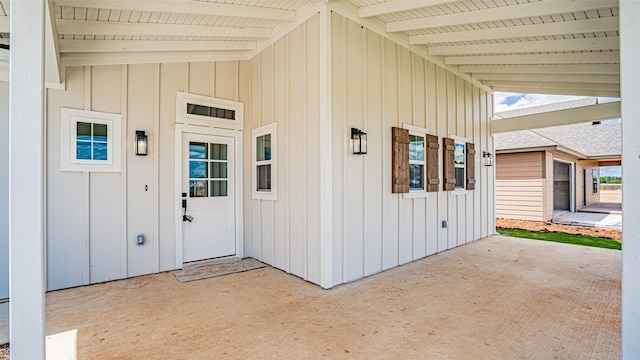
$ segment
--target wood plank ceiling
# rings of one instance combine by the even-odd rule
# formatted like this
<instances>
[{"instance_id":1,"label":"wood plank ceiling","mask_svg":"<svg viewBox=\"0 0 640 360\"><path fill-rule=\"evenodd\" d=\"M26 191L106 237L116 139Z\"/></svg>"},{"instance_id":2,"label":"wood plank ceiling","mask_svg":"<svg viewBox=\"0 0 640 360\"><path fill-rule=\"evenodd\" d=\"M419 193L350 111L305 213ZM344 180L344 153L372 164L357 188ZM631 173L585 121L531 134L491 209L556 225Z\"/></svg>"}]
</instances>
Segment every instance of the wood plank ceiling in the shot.
<instances>
[{"instance_id":1,"label":"wood plank ceiling","mask_svg":"<svg viewBox=\"0 0 640 360\"><path fill-rule=\"evenodd\" d=\"M618 0L330 0L329 3L347 3L363 21L372 19L385 25L387 33L402 37L408 44L426 48L429 55L467 75L495 91L505 91L596 96L619 96ZM248 59L319 6L322 0L53 0L54 29L63 66L160 62L227 60ZM8 1L2 0L0 10L0 44L8 42Z\"/></svg>"}]
</instances>

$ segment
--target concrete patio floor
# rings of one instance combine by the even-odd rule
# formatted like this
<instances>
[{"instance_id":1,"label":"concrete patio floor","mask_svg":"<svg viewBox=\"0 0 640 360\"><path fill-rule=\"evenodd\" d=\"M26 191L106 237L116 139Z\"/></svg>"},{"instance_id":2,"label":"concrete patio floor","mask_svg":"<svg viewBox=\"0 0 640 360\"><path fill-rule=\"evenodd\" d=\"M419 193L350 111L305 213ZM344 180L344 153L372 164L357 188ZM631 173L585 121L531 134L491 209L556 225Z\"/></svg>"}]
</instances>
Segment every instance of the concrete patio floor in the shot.
<instances>
[{"instance_id":1,"label":"concrete patio floor","mask_svg":"<svg viewBox=\"0 0 640 360\"><path fill-rule=\"evenodd\" d=\"M553 359L620 359L620 291L621 251L494 236L327 291L273 268L268 268L187 283L179 283L170 272L47 293L47 335L78 329L77 353L79 359L205 359L222 358L245 359L362 358L409 359Z\"/></svg>"}]
</instances>

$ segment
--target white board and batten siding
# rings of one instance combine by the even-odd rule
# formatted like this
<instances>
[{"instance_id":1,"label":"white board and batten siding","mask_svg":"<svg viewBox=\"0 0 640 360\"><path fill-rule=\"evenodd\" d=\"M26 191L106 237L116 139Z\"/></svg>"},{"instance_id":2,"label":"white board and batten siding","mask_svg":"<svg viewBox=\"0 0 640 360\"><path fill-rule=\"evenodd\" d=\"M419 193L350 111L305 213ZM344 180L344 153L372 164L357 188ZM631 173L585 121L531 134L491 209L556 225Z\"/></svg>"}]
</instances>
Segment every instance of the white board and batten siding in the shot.
<instances>
[{"instance_id":1,"label":"white board and batten siding","mask_svg":"<svg viewBox=\"0 0 640 360\"><path fill-rule=\"evenodd\" d=\"M545 215L546 184L545 175L545 152L529 152L525 153L502 154L497 155L495 163L496 171L496 216L500 218L545 221Z\"/></svg>"},{"instance_id":2,"label":"white board and batten siding","mask_svg":"<svg viewBox=\"0 0 640 360\"><path fill-rule=\"evenodd\" d=\"M332 73L333 241L333 283L339 284L367 276L492 234L495 228L493 197L494 168L481 166L480 157L484 149L493 152L493 142L489 132L489 120L492 115L492 95L472 85L404 48L349 20L334 12L332 16ZM391 193L391 127L407 124L425 128L440 138L454 136L462 137L476 145L476 190L457 195L442 191L430 193L428 197L405 199L401 195ZM350 144L350 132L352 127L364 130L368 135L368 152L365 156L352 155ZM448 228L440 227L443 220L448 221Z\"/></svg>"},{"instance_id":3,"label":"white board and batten siding","mask_svg":"<svg viewBox=\"0 0 640 360\"><path fill-rule=\"evenodd\" d=\"M315 15L250 60L251 98L245 102L245 154L251 154L251 130L275 122L277 127L277 200L252 199L251 179L252 175L251 161L245 160L244 251L246 256L253 257L273 266L320 285L321 268L320 259L320 127L319 123L320 101L320 15Z\"/></svg>"},{"instance_id":4,"label":"white board and batten siding","mask_svg":"<svg viewBox=\"0 0 640 360\"><path fill-rule=\"evenodd\" d=\"M181 91L238 101L241 93L239 84L240 62L152 64L113 66L73 67L66 69L66 91L49 89L47 101L47 208L48 290L111 280L175 269L176 263L174 228L175 199L174 172L176 93ZM123 135L121 172L108 173L92 172L60 172L60 108L67 108L121 114ZM143 130L149 136L149 156L134 156L134 138L136 130ZM140 233L144 234L147 242L144 246L136 246L136 235Z\"/></svg>"}]
</instances>

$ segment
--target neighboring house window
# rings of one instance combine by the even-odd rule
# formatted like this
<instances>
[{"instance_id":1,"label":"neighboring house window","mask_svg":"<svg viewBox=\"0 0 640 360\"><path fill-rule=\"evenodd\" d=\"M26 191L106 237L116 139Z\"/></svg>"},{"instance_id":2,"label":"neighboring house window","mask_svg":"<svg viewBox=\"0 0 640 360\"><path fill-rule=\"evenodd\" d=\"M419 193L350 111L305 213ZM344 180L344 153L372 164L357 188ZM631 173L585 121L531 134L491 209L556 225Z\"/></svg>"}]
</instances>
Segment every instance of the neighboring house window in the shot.
<instances>
[{"instance_id":1,"label":"neighboring house window","mask_svg":"<svg viewBox=\"0 0 640 360\"><path fill-rule=\"evenodd\" d=\"M277 142L276 131L276 124L274 123L253 130L252 134L253 170L253 198L258 199L277 200L277 163L276 161L277 157L276 146Z\"/></svg>"},{"instance_id":2,"label":"neighboring house window","mask_svg":"<svg viewBox=\"0 0 640 360\"><path fill-rule=\"evenodd\" d=\"M114 114L62 108L61 113L61 171L120 172L121 136L121 118L119 114Z\"/></svg>"}]
</instances>

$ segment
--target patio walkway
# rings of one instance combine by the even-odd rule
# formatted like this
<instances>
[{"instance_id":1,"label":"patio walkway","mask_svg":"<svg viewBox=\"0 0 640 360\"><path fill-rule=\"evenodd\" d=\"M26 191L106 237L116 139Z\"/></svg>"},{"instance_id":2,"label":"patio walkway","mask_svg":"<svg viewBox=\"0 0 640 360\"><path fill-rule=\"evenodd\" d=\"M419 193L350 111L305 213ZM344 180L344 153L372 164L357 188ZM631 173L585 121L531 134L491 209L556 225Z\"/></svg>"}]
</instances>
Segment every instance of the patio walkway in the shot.
<instances>
[{"instance_id":1,"label":"patio walkway","mask_svg":"<svg viewBox=\"0 0 640 360\"><path fill-rule=\"evenodd\" d=\"M272 268L268 268L187 283L179 283L170 272L96 285L47 293L47 334L53 334L78 329L78 359L147 359L278 358L283 359L348 358L499 359L510 358L547 359L555 358L598 359L620 359L620 291L621 251L494 236L358 281L328 291Z\"/></svg>"}]
</instances>

